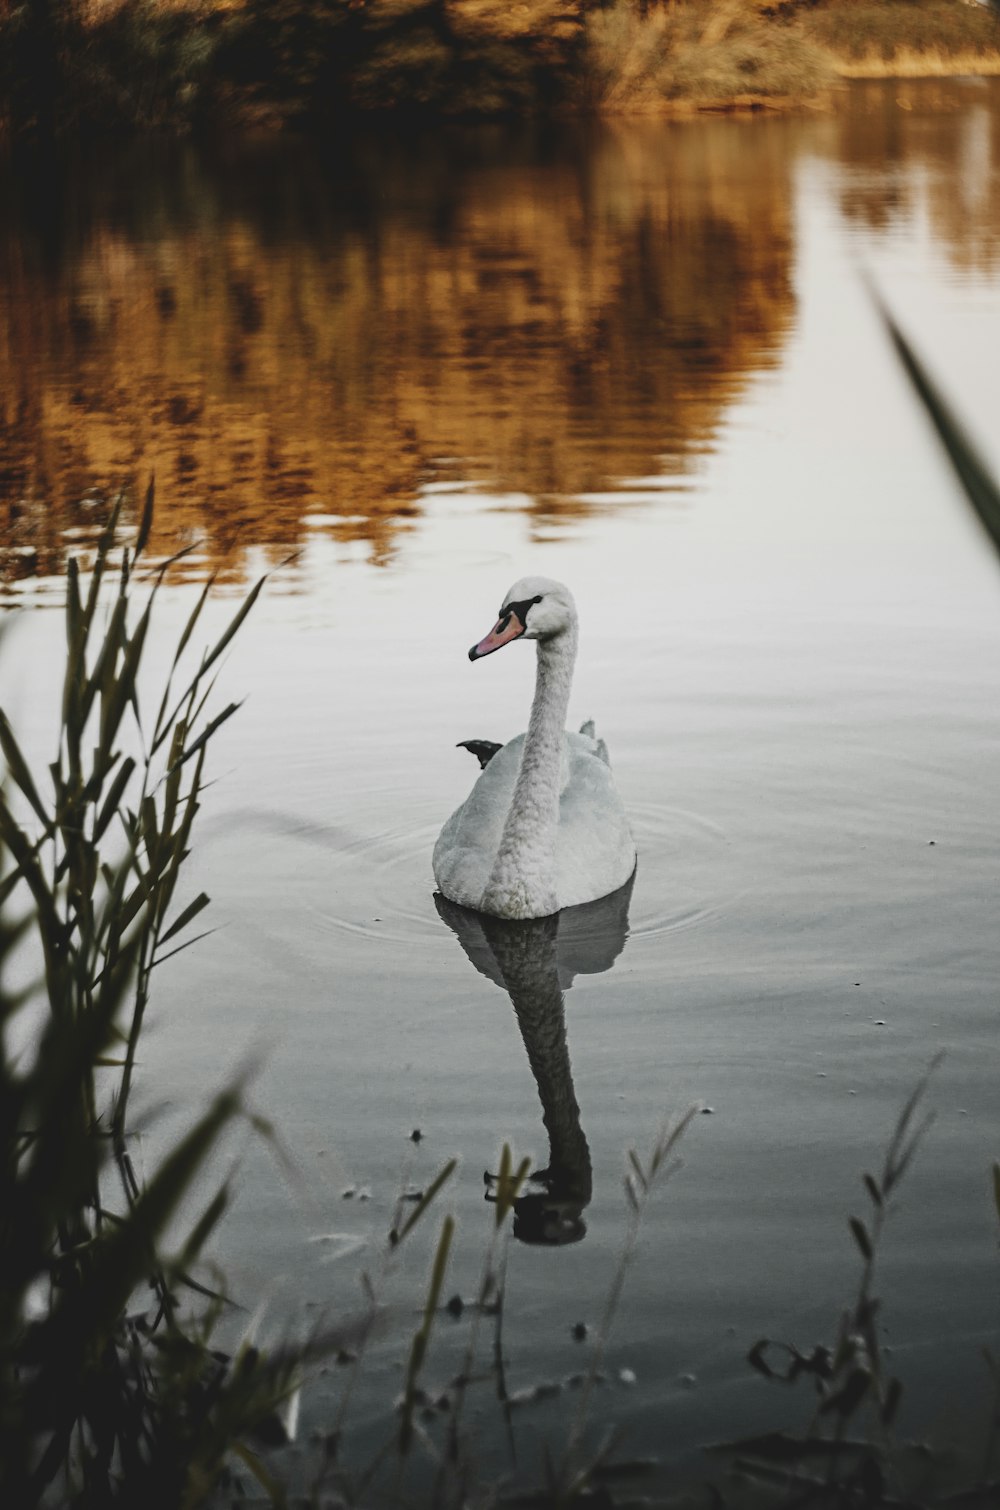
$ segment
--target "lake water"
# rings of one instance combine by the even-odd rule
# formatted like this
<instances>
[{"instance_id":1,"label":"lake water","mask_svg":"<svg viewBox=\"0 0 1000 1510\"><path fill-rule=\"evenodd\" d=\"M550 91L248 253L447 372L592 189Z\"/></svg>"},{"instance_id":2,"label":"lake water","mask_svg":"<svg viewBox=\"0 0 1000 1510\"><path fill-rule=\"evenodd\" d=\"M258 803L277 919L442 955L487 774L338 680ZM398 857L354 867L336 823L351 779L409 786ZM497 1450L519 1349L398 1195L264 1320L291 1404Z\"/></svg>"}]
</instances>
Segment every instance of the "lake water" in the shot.
<instances>
[{"instance_id":1,"label":"lake water","mask_svg":"<svg viewBox=\"0 0 1000 1510\"><path fill-rule=\"evenodd\" d=\"M905 1382L904 1429L948 1433L958 1399L986 1421L982 1343L1000 1336L990 1162L1000 1154L997 885L1000 868L1000 574L886 343L861 276L872 276L1000 471L995 415L1000 343L1000 82L858 84L833 115L456 131L399 141L166 147L20 167L0 184L0 574L15 628L4 644L4 705L37 752L51 736L62 567L67 550L86 551L108 492L157 472L156 551L199 542L164 598L154 656L163 660L205 572L219 570L218 624L255 573L282 561L224 668L219 702L248 697L217 743L187 885L211 893L215 934L162 969L137 1095L169 1110L145 1137L146 1160L249 1051L266 1053L254 1094L300 1168L297 1182L253 1138L246 1141L238 1201L217 1246L232 1291L272 1327L360 1311L360 1269L376 1271L400 1186L422 1188L452 1153L461 1166L400 1261L351 1408L359 1454L386 1436L443 1211L460 1222L444 1294L474 1295L492 1217L483 1186L505 1140L554 1174L548 1201L522 1207L508 1255L504 1342L510 1391L565 1382L586 1367L627 1224L624 1151L650 1149L664 1118L702 1104L682 1143L684 1166L650 1203L591 1414L622 1427L625 1454L656 1452L698 1474L704 1444L803 1420L808 1407L752 1373L744 1356L757 1337L829 1341L858 1269L846 1217L866 1212L861 1173L877 1166L899 1107L939 1048L947 1051L928 1092L937 1118L897 1199L881 1269L886 1337ZM526 645L470 666L465 649L488 629L508 585L527 571L564 578L581 610L581 650L569 715L605 736L640 851L633 893L593 916L513 941L438 911L429 862L434 836L477 772L459 739L507 739L524 728L534 676ZM568 1387L515 1412L520 1475L538 1480L541 1442L563 1442L580 1394ZM507 1466L500 1415L486 1382L471 1401L485 1472ZM468 1319L440 1318L426 1373L443 1389L463 1354ZM306 1392L303 1437L333 1424L345 1374L334 1366Z\"/></svg>"}]
</instances>

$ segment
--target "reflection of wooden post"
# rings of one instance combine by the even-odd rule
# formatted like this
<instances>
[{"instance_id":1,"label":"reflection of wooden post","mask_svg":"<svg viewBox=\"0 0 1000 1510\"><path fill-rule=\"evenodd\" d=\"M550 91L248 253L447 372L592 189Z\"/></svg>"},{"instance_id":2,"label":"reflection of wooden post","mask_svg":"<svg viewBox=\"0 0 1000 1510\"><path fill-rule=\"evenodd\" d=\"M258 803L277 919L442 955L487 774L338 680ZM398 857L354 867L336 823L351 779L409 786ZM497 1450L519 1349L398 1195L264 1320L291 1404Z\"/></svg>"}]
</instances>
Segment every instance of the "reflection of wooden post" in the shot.
<instances>
[{"instance_id":1,"label":"reflection of wooden post","mask_svg":"<svg viewBox=\"0 0 1000 1510\"><path fill-rule=\"evenodd\" d=\"M522 1195L515 1204L515 1235L528 1242L562 1243L579 1239L586 1232L581 1216L592 1195L592 1166L589 1148L580 1120L567 1045L563 996L558 977L556 944L559 915L524 922L508 923L483 915L483 929L514 1007L542 1106L543 1121L549 1140L549 1166L532 1174L529 1182L536 1187Z\"/></svg>"}]
</instances>

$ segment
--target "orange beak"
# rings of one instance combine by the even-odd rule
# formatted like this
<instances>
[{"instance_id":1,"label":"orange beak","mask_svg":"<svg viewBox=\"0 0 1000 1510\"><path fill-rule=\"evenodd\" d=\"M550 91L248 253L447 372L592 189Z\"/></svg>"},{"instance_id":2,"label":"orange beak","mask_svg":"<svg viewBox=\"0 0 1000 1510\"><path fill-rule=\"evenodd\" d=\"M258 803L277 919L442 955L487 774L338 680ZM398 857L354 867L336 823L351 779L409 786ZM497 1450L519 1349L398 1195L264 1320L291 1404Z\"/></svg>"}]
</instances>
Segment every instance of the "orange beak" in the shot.
<instances>
[{"instance_id":1,"label":"orange beak","mask_svg":"<svg viewBox=\"0 0 1000 1510\"><path fill-rule=\"evenodd\" d=\"M492 653L525 633L525 626L513 609L500 618L492 630L479 642L468 651L469 659L473 661Z\"/></svg>"}]
</instances>

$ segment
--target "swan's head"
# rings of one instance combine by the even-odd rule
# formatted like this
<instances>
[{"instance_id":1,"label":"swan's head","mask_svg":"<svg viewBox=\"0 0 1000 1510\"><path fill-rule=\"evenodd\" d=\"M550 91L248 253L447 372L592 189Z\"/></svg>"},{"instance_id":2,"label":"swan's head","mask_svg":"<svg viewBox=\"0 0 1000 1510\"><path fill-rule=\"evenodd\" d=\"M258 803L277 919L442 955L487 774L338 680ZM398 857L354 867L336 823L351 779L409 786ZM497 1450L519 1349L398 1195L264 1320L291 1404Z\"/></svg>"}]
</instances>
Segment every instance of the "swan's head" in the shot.
<instances>
[{"instance_id":1,"label":"swan's head","mask_svg":"<svg viewBox=\"0 0 1000 1510\"><path fill-rule=\"evenodd\" d=\"M469 650L469 660L475 660L487 655L518 638L549 640L571 628L576 623L576 609L572 594L562 583L543 577L524 577L514 584L505 596L496 625L484 638Z\"/></svg>"}]
</instances>

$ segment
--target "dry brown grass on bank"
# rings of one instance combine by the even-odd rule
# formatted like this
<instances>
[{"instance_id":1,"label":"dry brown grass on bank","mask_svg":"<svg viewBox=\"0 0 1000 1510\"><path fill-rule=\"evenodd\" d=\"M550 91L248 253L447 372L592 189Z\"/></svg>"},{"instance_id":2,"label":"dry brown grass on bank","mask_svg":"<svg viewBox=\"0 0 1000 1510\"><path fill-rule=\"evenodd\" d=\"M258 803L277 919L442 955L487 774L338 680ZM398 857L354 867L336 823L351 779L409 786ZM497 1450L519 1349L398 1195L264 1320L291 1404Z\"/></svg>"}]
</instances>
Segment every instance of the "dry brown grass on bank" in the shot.
<instances>
[{"instance_id":1,"label":"dry brown grass on bank","mask_svg":"<svg viewBox=\"0 0 1000 1510\"><path fill-rule=\"evenodd\" d=\"M643 17L629 0L619 0L614 7L592 13L587 22L582 92L587 104L604 111L654 111L800 102L816 99L836 78L829 57L795 26L760 16L757 6L736 5L729 0L706 4L703 0L653 7Z\"/></svg>"},{"instance_id":2,"label":"dry brown grass on bank","mask_svg":"<svg viewBox=\"0 0 1000 1510\"><path fill-rule=\"evenodd\" d=\"M918 51L902 48L887 59L879 55L871 54L854 58L836 60L836 71L843 78L871 79L890 78L943 78L970 75L1000 75L1000 47L994 53Z\"/></svg>"},{"instance_id":3,"label":"dry brown grass on bank","mask_svg":"<svg viewBox=\"0 0 1000 1510\"><path fill-rule=\"evenodd\" d=\"M827 0L823 5L801 11L801 29L826 53L840 78L945 77L967 74L1000 74L1000 12L971 0L901 0Z\"/></svg>"},{"instance_id":4,"label":"dry brown grass on bank","mask_svg":"<svg viewBox=\"0 0 1000 1510\"><path fill-rule=\"evenodd\" d=\"M760 27L730 34L712 46L679 48L664 79L667 99L686 99L699 106L728 101L740 102L742 97L771 103L813 100L833 83L833 70L820 51L790 30Z\"/></svg>"},{"instance_id":5,"label":"dry brown grass on bank","mask_svg":"<svg viewBox=\"0 0 1000 1510\"><path fill-rule=\"evenodd\" d=\"M649 7L643 16L634 0L617 0L616 4L588 15L579 103L606 113L675 113L698 109L801 105L821 102L838 79L853 77L938 77L967 73L1000 74L1000 14L982 5L952 0L780 0L747 4L745 0L678 0Z\"/></svg>"},{"instance_id":6,"label":"dry brown grass on bank","mask_svg":"<svg viewBox=\"0 0 1000 1510\"><path fill-rule=\"evenodd\" d=\"M964 3L960 0L858 0L827 0L816 8L797 8L802 28L813 41L833 53L841 64L876 58L888 64L902 57L923 57L940 62L941 67L958 59L1000 54L1000 17L995 10L978 3Z\"/></svg>"}]
</instances>

